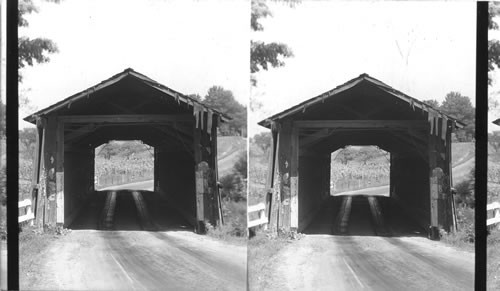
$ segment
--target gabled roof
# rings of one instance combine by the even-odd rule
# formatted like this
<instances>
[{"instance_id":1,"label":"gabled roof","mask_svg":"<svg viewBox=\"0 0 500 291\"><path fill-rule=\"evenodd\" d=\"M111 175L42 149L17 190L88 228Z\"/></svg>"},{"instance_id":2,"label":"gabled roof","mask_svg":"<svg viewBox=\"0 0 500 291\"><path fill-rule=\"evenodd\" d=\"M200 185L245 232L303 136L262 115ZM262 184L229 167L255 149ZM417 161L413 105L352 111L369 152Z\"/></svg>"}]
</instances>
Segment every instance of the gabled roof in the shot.
<instances>
[{"instance_id":1,"label":"gabled roof","mask_svg":"<svg viewBox=\"0 0 500 291\"><path fill-rule=\"evenodd\" d=\"M50 106L36 112L24 118L26 122L36 123L37 117L47 115L55 112L67 106L71 106L71 103L88 96L112 85L129 76L133 77L150 87L159 91L170 98L174 98L178 102L182 102L194 108L195 106L199 111L199 109L207 111L209 110L220 116L222 121L230 120L231 118L215 109L195 99L167 87L156 81L155 81L148 77L135 71L131 68L128 68L123 71L91 87L69 97Z\"/></svg>"},{"instance_id":2,"label":"gabled roof","mask_svg":"<svg viewBox=\"0 0 500 291\"><path fill-rule=\"evenodd\" d=\"M418 108L424 111L440 117L445 117L456 122L456 126L460 128L465 126L465 124L446 114L419 100L409 96L372 77L365 73L364 73L355 78L350 80L343 84L336 87L335 88L317 96L300 103L292 107L274 115L263 120L258 123L260 125L269 128L271 128L273 122L299 113L304 111L308 107L323 102L328 99L332 98L341 93L357 86L363 82L368 82L372 84L387 93L408 103L409 106Z\"/></svg>"}]
</instances>

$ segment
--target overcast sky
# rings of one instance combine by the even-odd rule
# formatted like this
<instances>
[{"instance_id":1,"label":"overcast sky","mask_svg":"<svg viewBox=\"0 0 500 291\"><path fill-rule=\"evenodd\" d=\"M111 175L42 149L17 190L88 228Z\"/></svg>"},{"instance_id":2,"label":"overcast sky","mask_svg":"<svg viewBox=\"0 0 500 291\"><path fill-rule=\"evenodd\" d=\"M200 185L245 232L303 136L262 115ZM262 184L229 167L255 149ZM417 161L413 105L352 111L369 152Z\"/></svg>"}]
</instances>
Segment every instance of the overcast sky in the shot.
<instances>
[{"instance_id":1,"label":"overcast sky","mask_svg":"<svg viewBox=\"0 0 500 291\"><path fill-rule=\"evenodd\" d=\"M257 87L252 89L252 97L261 102L264 106L257 112L250 114L249 127L250 136L265 129L255 124L260 120L310 98L314 97L364 73L368 74L405 93L420 100L435 99L442 102L449 91L457 91L466 96L475 104L475 84L476 2L386 2L382 1L364 2L349 2L304 1L292 8L286 5L274 3L269 4L274 16L263 21L264 31L252 33L252 38L287 43L296 56L286 60L286 66L257 74Z\"/></svg>"},{"instance_id":2,"label":"overcast sky","mask_svg":"<svg viewBox=\"0 0 500 291\"><path fill-rule=\"evenodd\" d=\"M211 86L218 85L232 91L239 102L246 105L249 97L249 44L250 2L230 0L224 1L96 0L64 0L57 4L34 0L40 11L27 17L30 25L28 29L21 29L19 34L34 37L45 37L55 41L59 49L59 53L52 55L49 63L27 68L21 71L24 78L20 88L22 94L26 92L36 109L41 109L104 80L129 67L173 89L185 94L199 93L203 97ZM20 112L21 118L33 112ZM20 122L21 127L28 125L24 121Z\"/></svg>"}]
</instances>

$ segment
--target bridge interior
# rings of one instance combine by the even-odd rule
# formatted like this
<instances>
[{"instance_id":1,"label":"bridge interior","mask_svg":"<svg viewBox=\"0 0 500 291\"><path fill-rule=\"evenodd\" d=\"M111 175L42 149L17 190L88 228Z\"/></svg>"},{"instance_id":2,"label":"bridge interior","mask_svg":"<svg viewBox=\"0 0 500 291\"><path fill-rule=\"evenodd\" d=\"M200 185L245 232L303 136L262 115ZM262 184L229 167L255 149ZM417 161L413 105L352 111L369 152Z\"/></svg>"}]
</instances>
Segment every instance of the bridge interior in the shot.
<instances>
[{"instance_id":1,"label":"bridge interior","mask_svg":"<svg viewBox=\"0 0 500 291\"><path fill-rule=\"evenodd\" d=\"M217 125L222 119L219 113L190 98L172 90L130 69L128 69L95 86L74 95L26 118L26 120L36 123L40 134L38 164L40 168L34 178L34 182L41 181L40 202L46 196L49 210L41 208L47 224L56 224L70 225L91 200L96 204L99 199L95 199L94 178L95 148L112 140L139 140L154 148L154 192L167 201L171 207L193 226L198 227L206 220L215 224L217 219L217 193L207 187L215 183L216 175L216 139ZM126 195L118 195L118 204L127 205ZM205 165L203 170L198 169L200 163ZM38 196L35 190L34 196Z\"/></svg>"},{"instance_id":2,"label":"bridge interior","mask_svg":"<svg viewBox=\"0 0 500 291\"><path fill-rule=\"evenodd\" d=\"M439 191L449 193L446 180L450 172L450 137L453 125L451 120L425 104L393 89L379 81L366 75L361 76L317 97L313 98L265 120L259 124L272 129L274 141L272 171L278 173L270 177L269 188L273 189L270 209L271 225L275 224L279 228L305 230L327 207L335 212L341 210L344 199L330 197L330 179L331 153L348 145L362 146L374 145L390 153L390 202L384 203L392 208L399 207L424 229L428 229L432 225L450 229L452 217L449 207L449 196L444 195L439 197L432 196L433 169L439 167L444 174L439 181ZM351 200L354 218L359 209L369 209L366 198L358 197ZM331 226L329 231L337 232L333 226L335 219L325 218ZM361 222L367 220L360 215ZM280 211L286 214L280 216ZM396 211L387 211L388 214Z\"/></svg>"}]
</instances>

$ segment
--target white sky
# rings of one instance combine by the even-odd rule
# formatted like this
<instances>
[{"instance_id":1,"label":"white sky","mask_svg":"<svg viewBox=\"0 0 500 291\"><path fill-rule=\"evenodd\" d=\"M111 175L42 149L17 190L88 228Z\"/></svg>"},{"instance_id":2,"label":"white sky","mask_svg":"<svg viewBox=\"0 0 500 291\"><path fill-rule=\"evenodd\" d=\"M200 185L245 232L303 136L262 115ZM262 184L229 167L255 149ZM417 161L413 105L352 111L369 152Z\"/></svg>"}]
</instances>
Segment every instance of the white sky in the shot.
<instances>
[{"instance_id":1,"label":"white sky","mask_svg":"<svg viewBox=\"0 0 500 291\"><path fill-rule=\"evenodd\" d=\"M346 2L304 1L293 8L279 3L269 3L274 16L263 21L264 31L252 33L252 38L286 43L293 50L295 57L286 60L286 66L257 74L258 87L252 89L252 97L263 103L262 109L250 115L249 122L249 136L266 129L255 124L261 120L305 100L314 97L364 73L376 78L398 90L420 100L435 99L442 102L449 91L456 91L471 98L471 102L475 105L476 2L385 2L381 1L367 2Z\"/></svg>"},{"instance_id":2,"label":"white sky","mask_svg":"<svg viewBox=\"0 0 500 291\"><path fill-rule=\"evenodd\" d=\"M247 106L249 95L249 66L250 2L230 0L225 1L115 0L64 0L57 4L34 0L40 11L28 16L29 28L19 30L19 36L46 37L57 43L60 52L52 55L49 63L28 67L22 70L23 82L20 86L21 93L28 92L29 98L37 109L41 109L104 80L129 67L173 89L186 94L197 93L203 97L211 86L218 85L232 91L235 97L241 103ZM20 111L20 119L31 113ZM20 120L20 127L30 125Z\"/></svg>"}]
</instances>

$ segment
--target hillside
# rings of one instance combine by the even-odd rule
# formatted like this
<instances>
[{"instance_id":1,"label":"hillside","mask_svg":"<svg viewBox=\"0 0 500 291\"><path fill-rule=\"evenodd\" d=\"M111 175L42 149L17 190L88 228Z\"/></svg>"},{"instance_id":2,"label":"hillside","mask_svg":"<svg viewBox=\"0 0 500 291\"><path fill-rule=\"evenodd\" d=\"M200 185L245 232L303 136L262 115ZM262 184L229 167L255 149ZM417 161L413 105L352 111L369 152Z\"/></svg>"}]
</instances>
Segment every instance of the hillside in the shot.
<instances>
[{"instance_id":1,"label":"hillside","mask_svg":"<svg viewBox=\"0 0 500 291\"><path fill-rule=\"evenodd\" d=\"M247 142L246 138L238 136L219 136L218 139L218 167L219 177L222 177L227 174L231 172L234 165L241 155L246 155Z\"/></svg>"}]
</instances>

